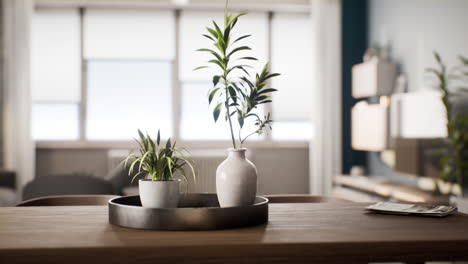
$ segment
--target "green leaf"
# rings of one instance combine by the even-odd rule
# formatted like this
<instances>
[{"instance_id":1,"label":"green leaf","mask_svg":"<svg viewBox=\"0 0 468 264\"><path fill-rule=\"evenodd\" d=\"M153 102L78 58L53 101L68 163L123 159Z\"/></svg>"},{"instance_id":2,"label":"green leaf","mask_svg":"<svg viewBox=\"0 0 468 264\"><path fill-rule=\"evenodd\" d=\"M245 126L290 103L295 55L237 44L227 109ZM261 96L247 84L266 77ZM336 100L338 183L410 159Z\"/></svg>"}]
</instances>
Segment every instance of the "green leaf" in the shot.
<instances>
[{"instance_id":1,"label":"green leaf","mask_svg":"<svg viewBox=\"0 0 468 264\"><path fill-rule=\"evenodd\" d=\"M214 56L219 60L221 61L223 60L221 56L216 52L210 49L202 48L203 49L198 49L195 51L204 52L208 52L212 54Z\"/></svg>"},{"instance_id":2,"label":"green leaf","mask_svg":"<svg viewBox=\"0 0 468 264\"><path fill-rule=\"evenodd\" d=\"M194 71L205 68L208 68L208 66L200 66L194 69L192 70Z\"/></svg>"},{"instance_id":3,"label":"green leaf","mask_svg":"<svg viewBox=\"0 0 468 264\"><path fill-rule=\"evenodd\" d=\"M173 177L173 173L172 168L173 161L170 157L166 157L167 163L167 167L168 165L169 170L168 170L170 175L170 179L174 178Z\"/></svg>"},{"instance_id":4,"label":"green leaf","mask_svg":"<svg viewBox=\"0 0 468 264\"><path fill-rule=\"evenodd\" d=\"M246 115L246 118L252 116L256 117L259 121L260 119L260 118L257 114L253 113L248 113L250 114Z\"/></svg>"},{"instance_id":5,"label":"green leaf","mask_svg":"<svg viewBox=\"0 0 468 264\"><path fill-rule=\"evenodd\" d=\"M459 61L460 60L462 64L467 65L468 65L468 58L466 58L460 55L459 57Z\"/></svg>"},{"instance_id":6,"label":"green leaf","mask_svg":"<svg viewBox=\"0 0 468 264\"><path fill-rule=\"evenodd\" d=\"M216 39L218 38L218 35L216 31L208 27L206 28L211 35Z\"/></svg>"},{"instance_id":7,"label":"green leaf","mask_svg":"<svg viewBox=\"0 0 468 264\"><path fill-rule=\"evenodd\" d=\"M225 41L224 40L225 37L222 32L220 28L216 23L215 21L212 21L218 35L217 39L217 43L221 49L223 54L225 54L226 48L227 46Z\"/></svg>"},{"instance_id":8,"label":"green leaf","mask_svg":"<svg viewBox=\"0 0 468 264\"><path fill-rule=\"evenodd\" d=\"M261 76L257 76L258 79L263 80L264 80L269 73L269 63L266 63L260 75Z\"/></svg>"},{"instance_id":9,"label":"green leaf","mask_svg":"<svg viewBox=\"0 0 468 264\"><path fill-rule=\"evenodd\" d=\"M160 143L160 131L158 128L157 139L157 144L159 147Z\"/></svg>"},{"instance_id":10,"label":"green leaf","mask_svg":"<svg viewBox=\"0 0 468 264\"><path fill-rule=\"evenodd\" d=\"M212 63L218 66L223 70L225 69L225 67L222 62L221 62L217 60L211 60L209 61L208 62L208 63Z\"/></svg>"},{"instance_id":11,"label":"green leaf","mask_svg":"<svg viewBox=\"0 0 468 264\"><path fill-rule=\"evenodd\" d=\"M213 85L215 88L218 83L220 79L220 76L216 75L214 76L213 77Z\"/></svg>"},{"instance_id":12,"label":"green leaf","mask_svg":"<svg viewBox=\"0 0 468 264\"><path fill-rule=\"evenodd\" d=\"M228 27L228 24L232 17L232 16L228 14L227 6L227 2L226 0L226 5L224 11L224 26L225 28Z\"/></svg>"},{"instance_id":13,"label":"green leaf","mask_svg":"<svg viewBox=\"0 0 468 264\"><path fill-rule=\"evenodd\" d=\"M238 21L238 19L234 19L233 21L232 19L231 28L234 28L236 24Z\"/></svg>"},{"instance_id":14,"label":"green leaf","mask_svg":"<svg viewBox=\"0 0 468 264\"><path fill-rule=\"evenodd\" d=\"M223 55L226 53L227 46L222 37L220 37L219 39L218 37L218 42L214 45L218 47Z\"/></svg>"},{"instance_id":15,"label":"green leaf","mask_svg":"<svg viewBox=\"0 0 468 264\"><path fill-rule=\"evenodd\" d=\"M245 74L246 73L247 76L249 76L249 74L245 68L244 69L245 65L237 65L233 67L228 70L228 74L233 70L238 69L242 70Z\"/></svg>"},{"instance_id":16,"label":"green leaf","mask_svg":"<svg viewBox=\"0 0 468 264\"><path fill-rule=\"evenodd\" d=\"M271 88L267 88L269 89L264 89L260 90L257 94L259 95L261 94L273 92L278 91L277 89Z\"/></svg>"},{"instance_id":17,"label":"green leaf","mask_svg":"<svg viewBox=\"0 0 468 264\"><path fill-rule=\"evenodd\" d=\"M166 149L171 149L171 139L169 138L166 143Z\"/></svg>"},{"instance_id":18,"label":"green leaf","mask_svg":"<svg viewBox=\"0 0 468 264\"><path fill-rule=\"evenodd\" d=\"M241 59L246 60L252 60L257 61L258 59L254 57L243 57L239 58L239 60L243 60Z\"/></svg>"},{"instance_id":19,"label":"green leaf","mask_svg":"<svg viewBox=\"0 0 468 264\"><path fill-rule=\"evenodd\" d=\"M211 52L209 53L215 52L213 50L204 48L200 48L202 49L198 49L195 51L204 52Z\"/></svg>"},{"instance_id":20,"label":"green leaf","mask_svg":"<svg viewBox=\"0 0 468 264\"><path fill-rule=\"evenodd\" d=\"M218 36L217 38L219 41L219 38L223 36L223 34L220 28L215 21L212 21L212 22L215 27L216 32Z\"/></svg>"},{"instance_id":21,"label":"green leaf","mask_svg":"<svg viewBox=\"0 0 468 264\"><path fill-rule=\"evenodd\" d=\"M229 40L231 27L226 27L224 33L224 40L223 38L225 45L226 43L226 47L229 43Z\"/></svg>"},{"instance_id":22,"label":"green leaf","mask_svg":"<svg viewBox=\"0 0 468 264\"><path fill-rule=\"evenodd\" d=\"M238 38L231 44L233 44L243 39L250 37L252 35L248 34L250 35L245 35Z\"/></svg>"},{"instance_id":23,"label":"green leaf","mask_svg":"<svg viewBox=\"0 0 468 264\"><path fill-rule=\"evenodd\" d=\"M237 22L238 18L242 16L247 15L247 13L240 13L238 14L232 18L229 22L230 25L232 22ZM231 26L234 27L235 23Z\"/></svg>"},{"instance_id":24,"label":"green leaf","mask_svg":"<svg viewBox=\"0 0 468 264\"><path fill-rule=\"evenodd\" d=\"M145 150L149 149L148 148L148 144L146 139L143 133L138 129L138 133L142 143L144 151Z\"/></svg>"},{"instance_id":25,"label":"green leaf","mask_svg":"<svg viewBox=\"0 0 468 264\"><path fill-rule=\"evenodd\" d=\"M192 174L194 178L195 179L196 179L196 175L195 170L192 164L194 162L191 162L187 159L185 157L181 156L182 157L178 157L182 160L185 161L186 164L190 167Z\"/></svg>"},{"instance_id":26,"label":"green leaf","mask_svg":"<svg viewBox=\"0 0 468 264\"><path fill-rule=\"evenodd\" d=\"M140 131L142 130L138 129L138 133L141 141L142 140L143 142L144 138L144 134Z\"/></svg>"},{"instance_id":27,"label":"green leaf","mask_svg":"<svg viewBox=\"0 0 468 264\"><path fill-rule=\"evenodd\" d=\"M270 100L263 100L265 101L259 102L259 104L263 104L273 102Z\"/></svg>"},{"instance_id":28,"label":"green leaf","mask_svg":"<svg viewBox=\"0 0 468 264\"><path fill-rule=\"evenodd\" d=\"M139 172L136 174L134 176L131 180L131 183L133 183L134 179L138 177L138 176L144 172L141 172L143 171Z\"/></svg>"},{"instance_id":29,"label":"green leaf","mask_svg":"<svg viewBox=\"0 0 468 264\"><path fill-rule=\"evenodd\" d=\"M126 159L122 161L119 165L120 166L124 166L122 167L126 168L128 167L128 163L130 159L134 159L136 157L134 153L130 153L126 158Z\"/></svg>"},{"instance_id":30,"label":"green leaf","mask_svg":"<svg viewBox=\"0 0 468 264\"><path fill-rule=\"evenodd\" d=\"M147 151L141 158L139 167L138 171L141 171L142 167L145 163L145 161L149 154L150 156L151 152Z\"/></svg>"},{"instance_id":31,"label":"green leaf","mask_svg":"<svg viewBox=\"0 0 468 264\"><path fill-rule=\"evenodd\" d=\"M216 40L211 37L211 36L204 34L203 35L203 36L213 41L214 41Z\"/></svg>"},{"instance_id":32,"label":"green leaf","mask_svg":"<svg viewBox=\"0 0 468 264\"><path fill-rule=\"evenodd\" d=\"M225 53L225 51L223 47L220 43L221 42L217 42L213 45L224 55Z\"/></svg>"},{"instance_id":33,"label":"green leaf","mask_svg":"<svg viewBox=\"0 0 468 264\"><path fill-rule=\"evenodd\" d=\"M242 80L248 84L250 88L253 88L254 86L252 82L245 77L241 77Z\"/></svg>"},{"instance_id":34,"label":"green leaf","mask_svg":"<svg viewBox=\"0 0 468 264\"><path fill-rule=\"evenodd\" d=\"M242 91L242 89L234 82L230 84L232 84L232 85L236 90L237 91Z\"/></svg>"},{"instance_id":35,"label":"green leaf","mask_svg":"<svg viewBox=\"0 0 468 264\"><path fill-rule=\"evenodd\" d=\"M238 121L240 128L242 128L244 124L244 118L243 118L241 113L240 112L239 110L238 115Z\"/></svg>"},{"instance_id":36,"label":"green leaf","mask_svg":"<svg viewBox=\"0 0 468 264\"><path fill-rule=\"evenodd\" d=\"M148 134L148 132L146 136L147 138L149 143L150 149L150 150L154 150L155 148L155 144L154 142Z\"/></svg>"},{"instance_id":37,"label":"green leaf","mask_svg":"<svg viewBox=\"0 0 468 264\"><path fill-rule=\"evenodd\" d=\"M440 55L436 52L434 51L433 53L436 60L439 64L441 63L441 59Z\"/></svg>"},{"instance_id":38,"label":"green leaf","mask_svg":"<svg viewBox=\"0 0 468 264\"><path fill-rule=\"evenodd\" d=\"M280 76L280 74L278 73L274 73L270 74L263 78L262 81L263 82L271 78L278 76Z\"/></svg>"},{"instance_id":39,"label":"green leaf","mask_svg":"<svg viewBox=\"0 0 468 264\"><path fill-rule=\"evenodd\" d=\"M209 95L209 103L210 105L215 95L220 89L221 88L217 88L213 90L212 90Z\"/></svg>"},{"instance_id":40,"label":"green leaf","mask_svg":"<svg viewBox=\"0 0 468 264\"><path fill-rule=\"evenodd\" d=\"M140 156L140 158L136 158L131 164L129 170L129 174L130 176L133 172L135 165L138 164L141 158Z\"/></svg>"},{"instance_id":41,"label":"green leaf","mask_svg":"<svg viewBox=\"0 0 468 264\"><path fill-rule=\"evenodd\" d=\"M215 108L213 111L214 122L215 121L216 123L218 119L221 111L222 103L219 103Z\"/></svg>"},{"instance_id":42,"label":"green leaf","mask_svg":"<svg viewBox=\"0 0 468 264\"><path fill-rule=\"evenodd\" d=\"M251 48L247 46L240 46L242 47L238 47L232 50L227 56L228 57L229 57L233 54L239 51L246 50L251 50Z\"/></svg>"},{"instance_id":43,"label":"green leaf","mask_svg":"<svg viewBox=\"0 0 468 264\"><path fill-rule=\"evenodd\" d=\"M235 103L237 100L237 96L236 92L232 86L229 86L228 89L230 96Z\"/></svg>"}]
</instances>

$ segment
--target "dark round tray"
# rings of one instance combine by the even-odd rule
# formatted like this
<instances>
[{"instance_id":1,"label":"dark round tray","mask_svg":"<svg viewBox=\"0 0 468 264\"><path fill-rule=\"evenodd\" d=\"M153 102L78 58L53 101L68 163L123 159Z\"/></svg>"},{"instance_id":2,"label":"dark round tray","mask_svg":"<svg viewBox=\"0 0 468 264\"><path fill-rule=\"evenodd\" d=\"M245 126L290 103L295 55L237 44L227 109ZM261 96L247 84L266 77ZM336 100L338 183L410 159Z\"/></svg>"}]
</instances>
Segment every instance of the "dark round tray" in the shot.
<instances>
[{"instance_id":1,"label":"dark round tray","mask_svg":"<svg viewBox=\"0 0 468 264\"><path fill-rule=\"evenodd\" d=\"M142 208L139 196L127 196L115 198L109 201L109 222L115 225L132 228L158 230L211 230L233 228L263 224L268 222L268 198L257 196L253 205L238 207L219 207L219 205L216 194L208 193L196 193L181 195L178 208Z\"/></svg>"}]
</instances>

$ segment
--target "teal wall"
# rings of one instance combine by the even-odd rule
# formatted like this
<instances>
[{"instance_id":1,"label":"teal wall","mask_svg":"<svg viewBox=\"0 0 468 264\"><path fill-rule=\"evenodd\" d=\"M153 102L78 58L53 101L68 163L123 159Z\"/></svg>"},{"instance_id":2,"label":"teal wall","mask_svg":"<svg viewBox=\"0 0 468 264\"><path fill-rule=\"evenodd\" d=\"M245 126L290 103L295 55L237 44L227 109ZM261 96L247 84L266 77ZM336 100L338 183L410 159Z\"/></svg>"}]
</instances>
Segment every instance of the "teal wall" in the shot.
<instances>
[{"instance_id":1,"label":"teal wall","mask_svg":"<svg viewBox=\"0 0 468 264\"><path fill-rule=\"evenodd\" d=\"M351 148L351 108L356 102L351 95L351 69L353 65L362 62L362 57L367 47L367 0L342 0L342 15L342 130L342 163L343 173L348 174L351 167L355 165L361 165L365 166L367 162L366 153L361 151L356 151Z\"/></svg>"}]
</instances>

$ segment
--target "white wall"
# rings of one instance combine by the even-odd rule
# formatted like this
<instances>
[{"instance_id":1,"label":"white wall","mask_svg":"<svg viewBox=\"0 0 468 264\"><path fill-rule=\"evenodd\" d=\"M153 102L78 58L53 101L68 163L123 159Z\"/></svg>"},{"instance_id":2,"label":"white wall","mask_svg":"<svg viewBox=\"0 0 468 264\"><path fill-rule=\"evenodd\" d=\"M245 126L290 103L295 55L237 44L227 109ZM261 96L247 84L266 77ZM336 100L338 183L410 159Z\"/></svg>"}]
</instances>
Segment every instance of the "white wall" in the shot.
<instances>
[{"instance_id":1,"label":"white wall","mask_svg":"<svg viewBox=\"0 0 468 264\"><path fill-rule=\"evenodd\" d=\"M457 63L457 55L468 56L468 1L464 0L368 0L368 42L369 46L376 43L390 46L389 56L392 61L400 65L400 70L405 73L408 80L408 91L416 91L432 84L425 71L425 67L433 67L435 63L432 52L436 51L440 53L443 59L450 65ZM377 153L369 153L368 158L370 175L384 175L388 177L395 177L392 169L382 162Z\"/></svg>"},{"instance_id":2,"label":"white wall","mask_svg":"<svg viewBox=\"0 0 468 264\"><path fill-rule=\"evenodd\" d=\"M4 130L3 117L3 99L4 101L3 90L4 83L3 74L3 70L0 70L0 168L3 168L3 156L4 148L3 143L4 138L3 128ZM3 33L3 19L0 19L0 50L2 50L4 45ZM4 69L4 56L3 52L0 52L0 69ZM0 1L0 10L2 10L3 5L3 1Z\"/></svg>"},{"instance_id":3,"label":"white wall","mask_svg":"<svg viewBox=\"0 0 468 264\"><path fill-rule=\"evenodd\" d=\"M391 60L401 65L401 70L407 74L409 91L415 91L430 84L428 75L424 73L425 68L435 65L432 54L434 50L439 52L444 60L450 65L457 63L457 56L461 54L468 57L468 1L464 0L369 0L369 16L368 20L369 46L375 43L390 45L390 56Z\"/></svg>"}]
</instances>

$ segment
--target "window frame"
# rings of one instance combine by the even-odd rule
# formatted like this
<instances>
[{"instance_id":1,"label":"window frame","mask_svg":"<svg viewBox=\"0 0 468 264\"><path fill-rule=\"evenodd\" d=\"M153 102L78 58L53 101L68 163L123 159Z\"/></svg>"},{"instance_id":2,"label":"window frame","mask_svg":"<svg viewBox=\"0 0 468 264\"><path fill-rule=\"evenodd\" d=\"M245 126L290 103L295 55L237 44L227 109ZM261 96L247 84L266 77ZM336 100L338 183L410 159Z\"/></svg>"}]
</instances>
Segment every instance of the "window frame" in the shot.
<instances>
[{"instance_id":1,"label":"window frame","mask_svg":"<svg viewBox=\"0 0 468 264\"><path fill-rule=\"evenodd\" d=\"M79 12L79 19L81 74L80 98L78 116L78 140L35 140L36 148L67 148L71 149L80 148L93 148L97 149L110 148L133 148L138 146L132 140L124 141L91 141L86 138L87 124L87 88L87 75L88 61L85 57L84 50L84 21L86 9L95 6L91 4L85 4L78 2L70 2L66 4L59 2L52 3L48 1L36 1L35 8L55 8L68 7L77 8ZM175 27L174 42L176 47L174 59L171 61L173 66L172 77L173 79L171 92L173 116L172 124L173 138L177 140L181 146L197 148L198 147L225 147L230 144L230 140L185 140L180 137L181 133L182 107L181 103L182 97L182 81L179 77L179 64L180 52L179 48L180 40L180 19L182 10L192 10L199 11L205 8L211 11L222 11L223 6L204 6L192 5L184 7L172 4L163 4L143 6L133 6L130 2L130 7L137 9L148 8L152 8L160 10L174 10ZM302 1L296 1L296 3L290 4L265 5L265 8L255 4L244 4L241 6L235 6L233 9L237 11L245 11L266 12L268 29L267 35L268 53L268 61L271 61L272 55L272 21L275 13L303 13L310 14L310 6ZM284 140L273 140L271 133L266 133L261 140L248 142L244 145L247 147L266 148L279 147L279 148L292 147L304 148L309 146L309 140L296 140L292 141ZM128 7L117 5L110 3L98 5L98 7L117 8ZM265 111L272 113L272 104L265 104Z\"/></svg>"}]
</instances>

